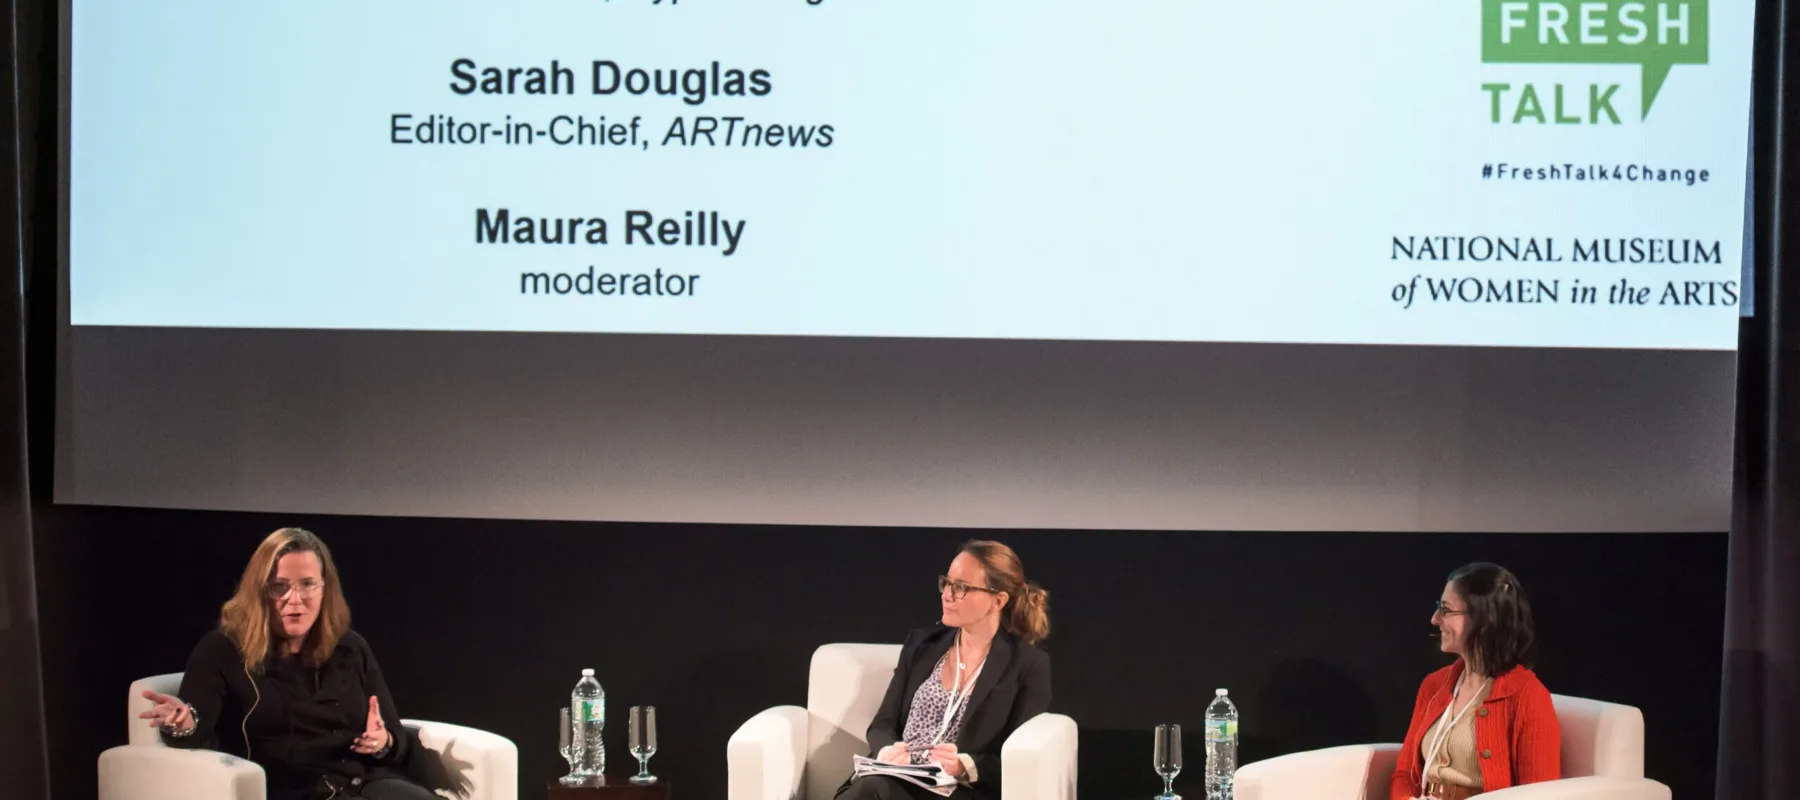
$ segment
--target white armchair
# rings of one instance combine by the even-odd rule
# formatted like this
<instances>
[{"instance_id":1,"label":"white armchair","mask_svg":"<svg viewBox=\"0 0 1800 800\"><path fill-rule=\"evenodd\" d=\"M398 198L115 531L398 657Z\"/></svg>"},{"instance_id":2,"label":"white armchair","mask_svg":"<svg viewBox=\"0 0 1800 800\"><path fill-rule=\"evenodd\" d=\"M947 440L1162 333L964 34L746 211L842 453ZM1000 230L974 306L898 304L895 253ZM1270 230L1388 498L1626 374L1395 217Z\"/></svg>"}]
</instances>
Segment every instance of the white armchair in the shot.
<instances>
[{"instance_id":1,"label":"white armchair","mask_svg":"<svg viewBox=\"0 0 1800 800\"><path fill-rule=\"evenodd\" d=\"M728 800L828 800L851 773L852 757L870 752L865 736L895 670L900 645L828 644L815 651L810 667L806 707L780 706L765 710L744 723L728 740ZM1074 800L1076 788L1077 727L1071 718L1057 714L1040 714L1017 729L1001 747L1003 800Z\"/></svg>"},{"instance_id":2,"label":"white armchair","mask_svg":"<svg viewBox=\"0 0 1800 800\"><path fill-rule=\"evenodd\" d=\"M128 744L105 751L98 762L98 797L102 800L263 800L266 796L265 774L257 764L216 751L175 749L164 746L156 730L137 717L152 706L141 694L146 690L176 695L182 676L180 672L141 679L131 685L128 706ZM416 730L422 749L413 755L415 765L437 779L439 795L464 800L518 800L517 749L511 741L498 735L456 725L418 720L403 720L406 727Z\"/></svg>"},{"instance_id":3,"label":"white armchair","mask_svg":"<svg viewBox=\"0 0 1800 800\"><path fill-rule=\"evenodd\" d=\"M1589 699L1552 695L1562 735L1561 760L1563 780L1519 786L1480 795L1488 800L1671 800L1669 787L1643 776L1644 720L1638 708ZM1348 745L1292 754L1247 765L1237 771L1235 782L1237 800L1384 800L1399 754L1400 744Z\"/></svg>"}]
</instances>

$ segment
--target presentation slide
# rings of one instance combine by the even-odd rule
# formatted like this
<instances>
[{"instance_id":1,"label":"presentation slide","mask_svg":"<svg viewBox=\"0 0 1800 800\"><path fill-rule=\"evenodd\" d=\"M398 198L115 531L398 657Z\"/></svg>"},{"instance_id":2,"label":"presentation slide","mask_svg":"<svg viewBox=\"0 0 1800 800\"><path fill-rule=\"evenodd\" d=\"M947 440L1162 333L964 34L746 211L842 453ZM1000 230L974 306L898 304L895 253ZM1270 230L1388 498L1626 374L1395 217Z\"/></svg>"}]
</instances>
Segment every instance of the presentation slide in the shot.
<instances>
[{"instance_id":1,"label":"presentation slide","mask_svg":"<svg viewBox=\"0 0 1800 800\"><path fill-rule=\"evenodd\" d=\"M1057 0L333 0L280 4L219 0L77 0L69 9L68 315L73 326L676 334L1733 350L1743 261L1753 2L1749 0L1512 0L1119 4Z\"/></svg>"},{"instance_id":2,"label":"presentation slide","mask_svg":"<svg viewBox=\"0 0 1800 800\"><path fill-rule=\"evenodd\" d=\"M310 513L668 522L1102 530L1721 531L1729 524L1737 328L1745 297L1752 0L1397 0L1234 3L957 0L324 0L298 4L181 0L65 0L65 326L60 329L55 495L58 503Z\"/></svg>"}]
</instances>

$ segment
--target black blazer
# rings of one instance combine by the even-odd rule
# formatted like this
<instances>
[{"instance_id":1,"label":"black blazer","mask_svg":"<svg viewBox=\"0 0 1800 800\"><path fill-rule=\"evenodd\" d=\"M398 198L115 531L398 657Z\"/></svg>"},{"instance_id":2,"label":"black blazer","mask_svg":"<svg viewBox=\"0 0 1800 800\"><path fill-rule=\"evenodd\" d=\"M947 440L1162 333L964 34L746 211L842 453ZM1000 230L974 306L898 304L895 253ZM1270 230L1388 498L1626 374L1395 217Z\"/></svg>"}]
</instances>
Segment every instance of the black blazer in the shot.
<instances>
[{"instance_id":1,"label":"black blazer","mask_svg":"<svg viewBox=\"0 0 1800 800\"><path fill-rule=\"evenodd\" d=\"M1051 665L1049 655L1003 630L997 634L970 695L957 742L958 751L969 755L975 766L977 781L968 787L976 797L998 800L1001 793L1001 749L1007 737L1025 722L1048 710L1051 697ZM933 669L954 644L957 630L940 625L911 632L904 641L893 678L867 733L872 757L885 747L901 740L916 691L927 677L937 679Z\"/></svg>"}]
</instances>

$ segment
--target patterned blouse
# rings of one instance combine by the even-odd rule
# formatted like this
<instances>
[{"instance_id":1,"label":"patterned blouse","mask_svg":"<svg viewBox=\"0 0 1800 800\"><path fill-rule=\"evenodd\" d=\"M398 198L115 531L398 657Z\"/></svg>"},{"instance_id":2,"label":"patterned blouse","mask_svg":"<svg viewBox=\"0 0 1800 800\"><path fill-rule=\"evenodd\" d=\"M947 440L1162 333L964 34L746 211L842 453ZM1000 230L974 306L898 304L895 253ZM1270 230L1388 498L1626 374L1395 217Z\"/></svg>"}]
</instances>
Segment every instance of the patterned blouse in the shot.
<instances>
[{"instance_id":1,"label":"patterned blouse","mask_svg":"<svg viewBox=\"0 0 1800 800\"><path fill-rule=\"evenodd\" d=\"M963 719L969 704L966 697L959 703L948 730L941 742L933 739L942 726L945 712L952 697L952 692L943 686L941 676L948 653L946 653L915 692L903 735L913 764L927 764L930 749L941 743L956 743L960 734ZM966 694L972 686L973 675L965 677L961 691Z\"/></svg>"}]
</instances>

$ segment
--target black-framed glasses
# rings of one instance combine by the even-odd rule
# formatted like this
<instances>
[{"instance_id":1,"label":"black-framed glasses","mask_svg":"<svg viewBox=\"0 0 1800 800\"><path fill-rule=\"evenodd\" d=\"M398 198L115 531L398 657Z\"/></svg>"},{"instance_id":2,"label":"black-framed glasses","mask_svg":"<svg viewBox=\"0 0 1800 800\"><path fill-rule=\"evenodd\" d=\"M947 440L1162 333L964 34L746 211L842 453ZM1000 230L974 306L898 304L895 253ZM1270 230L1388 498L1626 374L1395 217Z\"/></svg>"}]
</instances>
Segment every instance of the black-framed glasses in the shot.
<instances>
[{"instance_id":1,"label":"black-framed glasses","mask_svg":"<svg viewBox=\"0 0 1800 800\"><path fill-rule=\"evenodd\" d=\"M1466 610L1453 609L1448 606L1441 600L1436 601L1434 615L1439 615L1447 617L1466 613Z\"/></svg>"},{"instance_id":2,"label":"black-framed glasses","mask_svg":"<svg viewBox=\"0 0 1800 800\"><path fill-rule=\"evenodd\" d=\"M265 590L269 598L273 600L281 600L287 597L290 592L297 590L302 597L314 597L322 591L324 584L321 580L308 578L295 582L280 579L269 581L265 586Z\"/></svg>"},{"instance_id":3,"label":"black-framed glasses","mask_svg":"<svg viewBox=\"0 0 1800 800\"><path fill-rule=\"evenodd\" d=\"M998 590L986 587L972 585L959 581L954 581L945 576L939 576L937 582L938 590L941 596L948 589L953 600L962 600L970 590L997 594Z\"/></svg>"}]
</instances>

